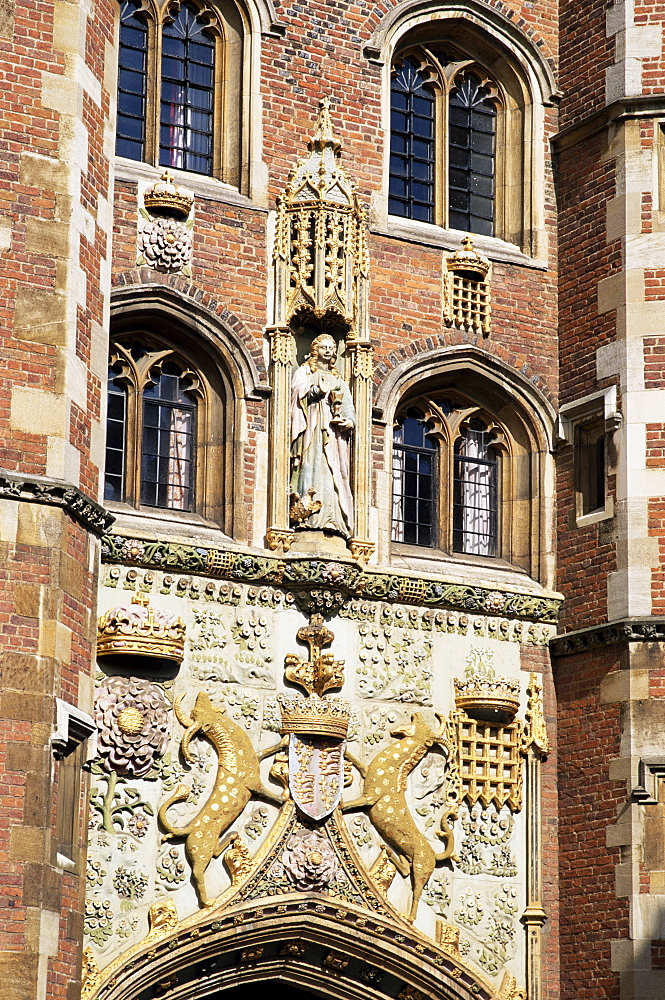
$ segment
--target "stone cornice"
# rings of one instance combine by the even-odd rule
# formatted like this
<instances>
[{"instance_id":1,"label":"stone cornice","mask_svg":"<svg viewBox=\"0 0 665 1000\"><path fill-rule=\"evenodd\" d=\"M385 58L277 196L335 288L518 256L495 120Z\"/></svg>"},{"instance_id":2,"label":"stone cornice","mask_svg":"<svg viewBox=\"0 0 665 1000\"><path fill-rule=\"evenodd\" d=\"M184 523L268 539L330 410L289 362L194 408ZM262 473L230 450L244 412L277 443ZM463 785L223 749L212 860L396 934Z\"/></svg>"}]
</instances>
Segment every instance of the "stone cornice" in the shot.
<instances>
[{"instance_id":1,"label":"stone cornice","mask_svg":"<svg viewBox=\"0 0 665 1000\"><path fill-rule=\"evenodd\" d=\"M551 141L556 153L567 149L613 125L626 120L665 116L665 95L643 95L629 98L622 98L589 114L579 121L561 130Z\"/></svg>"},{"instance_id":2,"label":"stone cornice","mask_svg":"<svg viewBox=\"0 0 665 1000\"><path fill-rule=\"evenodd\" d=\"M572 655L612 644L630 642L665 641L665 618L629 618L555 636L550 641L550 647L554 656Z\"/></svg>"},{"instance_id":3,"label":"stone cornice","mask_svg":"<svg viewBox=\"0 0 665 1000\"><path fill-rule=\"evenodd\" d=\"M0 498L60 507L77 520L89 531L99 536L103 535L115 521L115 517L76 487L70 484L40 476L27 477L0 470Z\"/></svg>"},{"instance_id":4,"label":"stone cornice","mask_svg":"<svg viewBox=\"0 0 665 1000\"><path fill-rule=\"evenodd\" d=\"M474 586L432 578L377 572L361 568L357 563L331 559L304 558L296 556L284 557L155 540L140 539L112 534L104 536L102 547L102 561L189 573L253 584L262 583L293 589L297 604L306 612L319 611L328 615L337 614L348 598L356 598L412 604L434 608L451 608L473 613L505 616L546 623L556 623L561 600L558 595L512 591Z\"/></svg>"}]
</instances>

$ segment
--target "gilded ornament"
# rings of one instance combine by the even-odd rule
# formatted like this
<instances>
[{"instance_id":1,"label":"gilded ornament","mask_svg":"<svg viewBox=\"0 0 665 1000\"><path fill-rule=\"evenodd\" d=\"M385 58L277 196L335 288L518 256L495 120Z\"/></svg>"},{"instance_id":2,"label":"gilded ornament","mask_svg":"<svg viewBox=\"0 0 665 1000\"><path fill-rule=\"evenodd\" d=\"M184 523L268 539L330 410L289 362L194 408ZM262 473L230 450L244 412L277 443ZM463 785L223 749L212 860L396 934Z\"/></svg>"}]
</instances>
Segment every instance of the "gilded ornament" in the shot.
<instances>
[{"instance_id":1,"label":"gilded ornament","mask_svg":"<svg viewBox=\"0 0 665 1000\"><path fill-rule=\"evenodd\" d=\"M533 671L530 675L529 684L527 688L528 702L525 714L526 720L524 738L524 746L526 751L532 749L541 756L545 756L550 752L550 748L546 725L543 713L542 690L541 678Z\"/></svg>"},{"instance_id":2,"label":"gilded ornament","mask_svg":"<svg viewBox=\"0 0 665 1000\"><path fill-rule=\"evenodd\" d=\"M186 626L180 617L151 606L147 594L140 592L135 594L130 607L117 607L108 611L99 618L97 632L97 656L131 656L144 657L179 664L183 661Z\"/></svg>"},{"instance_id":3,"label":"gilded ornament","mask_svg":"<svg viewBox=\"0 0 665 1000\"><path fill-rule=\"evenodd\" d=\"M348 966L350 961L348 956L337 952L330 951L324 956L322 965L326 968L338 971L344 971Z\"/></svg>"},{"instance_id":4,"label":"gilded ornament","mask_svg":"<svg viewBox=\"0 0 665 1000\"><path fill-rule=\"evenodd\" d=\"M410 985L405 985L399 993L397 1000L426 1000L426 994L422 991Z\"/></svg>"},{"instance_id":5,"label":"gilded ornament","mask_svg":"<svg viewBox=\"0 0 665 1000\"><path fill-rule=\"evenodd\" d=\"M506 804L514 812L520 811L522 803L522 751L520 739L521 725L518 721L503 726L470 718L459 712L453 712L450 723L457 729L457 754L462 786L462 796L472 809L478 801L485 809L493 804L498 811Z\"/></svg>"},{"instance_id":6,"label":"gilded ornament","mask_svg":"<svg viewBox=\"0 0 665 1000\"><path fill-rule=\"evenodd\" d=\"M436 929L436 939L441 948L449 954L454 955L459 955L459 943L460 933L459 928L442 920L437 920Z\"/></svg>"},{"instance_id":7,"label":"gilded ornament","mask_svg":"<svg viewBox=\"0 0 665 1000\"><path fill-rule=\"evenodd\" d=\"M294 538L294 532L289 529L284 529L272 527L266 531L266 542L271 550L280 550L284 552L289 551Z\"/></svg>"},{"instance_id":8,"label":"gilded ornament","mask_svg":"<svg viewBox=\"0 0 665 1000\"><path fill-rule=\"evenodd\" d=\"M344 682L343 669L343 661L336 661L331 653L323 653L323 648L333 642L334 634L323 625L323 617L319 614L312 614L310 625L301 627L297 633L297 638L309 646L310 654L309 660L305 660L295 654L288 654L285 658L285 676L287 680L301 687L310 695L315 694L320 697L328 690L342 687Z\"/></svg>"},{"instance_id":9,"label":"gilded ornament","mask_svg":"<svg viewBox=\"0 0 665 1000\"><path fill-rule=\"evenodd\" d=\"M186 800L191 795L191 789L182 784L159 810L159 821L167 832L163 838L184 837L186 853L192 867L192 874L202 905L213 905L205 890L205 873L212 859L220 856L232 842L233 834L222 839L222 835L241 813L253 795L280 806L283 800L267 789L262 782L259 769L260 760L274 753L281 743L258 756L247 734L226 716L224 710L213 706L207 694L199 692L190 718L185 715L181 706L181 697L176 700L175 708L178 719L185 729L181 742L181 751L186 761L193 763L190 741L199 733L211 743L217 754L218 764L213 790L203 807L191 821L180 829L173 826L165 815L174 802Z\"/></svg>"},{"instance_id":10,"label":"gilded ornament","mask_svg":"<svg viewBox=\"0 0 665 1000\"><path fill-rule=\"evenodd\" d=\"M500 987L492 996L492 1000L527 1000L527 994L525 989L518 987L516 978L512 974L505 972Z\"/></svg>"},{"instance_id":11,"label":"gilded ornament","mask_svg":"<svg viewBox=\"0 0 665 1000\"><path fill-rule=\"evenodd\" d=\"M224 854L223 859L231 878L232 885L235 885L244 880L250 873L253 867L253 860L249 850L238 833L233 833L229 839L229 845Z\"/></svg>"},{"instance_id":12,"label":"gilded ornament","mask_svg":"<svg viewBox=\"0 0 665 1000\"><path fill-rule=\"evenodd\" d=\"M255 946L257 947L242 949L240 957L240 962L245 963L257 961L263 956L264 948L263 946Z\"/></svg>"},{"instance_id":13,"label":"gilded ornament","mask_svg":"<svg viewBox=\"0 0 665 1000\"><path fill-rule=\"evenodd\" d=\"M305 942L292 940L291 941L287 941L280 947L279 954L282 956L297 958L301 958L307 950L307 945Z\"/></svg>"},{"instance_id":14,"label":"gilded ornament","mask_svg":"<svg viewBox=\"0 0 665 1000\"><path fill-rule=\"evenodd\" d=\"M322 502L320 499L315 499L317 491L314 487L310 487L307 491L305 496L303 497L296 493L292 492L290 496L290 503L289 512L290 522L299 526L303 525L312 515L317 513L321 510Z\"/></svg>"},{"instance_id":15,"label":"gilded ornament","mask_svg":"<svg viewBox=\"0 0 665 1000\"><path fill-rule=\"evenodd\" d=\"M342 146L333 134L328 98L321 103L316 133L309 143L309 151L290 174L284 195L278 199L274 252L278 287L283 289L278 320L286 325L300 310L306 309L319 316L333 313L342 318L352 329L356 328L364 283L368 275L367 226L365 214L352 184L339 164Z\"/></svg>"},{"instance_id":16,"label":"gilded ornament","mask_svg":"<svg viewBox=\"0 0 665 1000\"><path fill-rule=\"evenodd\" d=\"M392 884L397 870L394 862L388 849L385 845L381 845L380 853L370 870L370 876L383 894L386 895Z\"/></svg>"},{"instance_id":17,"label":"gilded ornament","mask_svg":"<svg viewBox=\"0 0 665 1000\"><path fill-rule=\"evenodd\" d=\"M148 211L160 213L167 211L174 213L185 219L190 213L194 200L194 194L176 185L168 169L162 174L161 179L145 190L143 197L145 207Z\"/></svg>"},{"instance_id":18,"label":"gilded ornament","mask_svg":"<svg viewBox=\"0 0 665 1000\"><path fill-rule=\"evenodd\" d=\"M444 320L448 326L454 326L476 335L488 336L490 331L491 311L490 283L491 271L490 261L474 248L471 237L467 236L463 241L463 248L444 258L443 290L444 310Z\"/></svg>"},{"instance_id":19,"label":"gilded ornament","mask_svg":"<svg viewBox=\"0 0 665 1000\"><path fill-rule=\"evenodd\" d=\"M442 862L452 854L454 845L452 829L446 823L456 812L458 791L456 782L451 782L448 794L448 808L442 820L439 836L446 840L446 848L441 852L435 852L431 844L416 825L406 801L407 780L410 773L434 745L440 746L449 758L455 753L446 730L434 731L419 713L413 713L410 722L390 732L397 740L381 751L366 765L347 754L347 758L356 766L363 778L363 795L343 806L345 810L366 808L370 820L379 834L394 850L393 859L395 866L403 877L411 876L413 894L409 920L415 920L421 895L438 862Z\"/></svg>"},{"instance_id":20,"label":"gilded ornament","mask_svg":"<svg viewBox=\"0 0 665 1000\"><path fill-rule=\"evenodd\" d=\"M87 1000L98 987L101 983L102 977L99 967L91 948L87 947L83 950L82 972L81 979L81 1000Z\"/></svg>"}]
</instances>

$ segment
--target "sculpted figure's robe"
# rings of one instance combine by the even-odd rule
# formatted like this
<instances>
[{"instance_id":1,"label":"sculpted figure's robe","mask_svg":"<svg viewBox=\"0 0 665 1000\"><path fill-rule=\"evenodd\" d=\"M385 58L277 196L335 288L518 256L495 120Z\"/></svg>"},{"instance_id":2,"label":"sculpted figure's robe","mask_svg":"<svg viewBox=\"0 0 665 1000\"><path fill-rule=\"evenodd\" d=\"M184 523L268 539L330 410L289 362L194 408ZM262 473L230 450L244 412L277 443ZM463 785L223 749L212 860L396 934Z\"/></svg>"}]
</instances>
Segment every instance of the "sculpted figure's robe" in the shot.
<instances>
[{"instance_id":1,"label":"sculpted figure's robe","mask_svg":"<svg viewBox=\"0 0 665 1000\"><path fill-rule=\"evenodd\" d=\"M341 395L339 418L355 425L355 412L349 388L340 377L328 371L312 371L308 364L303 364L294 373L292 384L291 417L292 423L292 467L291 490L304 498L311 487L316 490L315 500L321 501L321 509L307 520L307 528L331 530L347 538L352 535L354 522L352 494L350 490L348 436L350 432L330 424L333 415L329 395L332 389ZM311 401L308 395L313 385L319 386L327 394L319 400Z\"/></svg>"}]
</instances>

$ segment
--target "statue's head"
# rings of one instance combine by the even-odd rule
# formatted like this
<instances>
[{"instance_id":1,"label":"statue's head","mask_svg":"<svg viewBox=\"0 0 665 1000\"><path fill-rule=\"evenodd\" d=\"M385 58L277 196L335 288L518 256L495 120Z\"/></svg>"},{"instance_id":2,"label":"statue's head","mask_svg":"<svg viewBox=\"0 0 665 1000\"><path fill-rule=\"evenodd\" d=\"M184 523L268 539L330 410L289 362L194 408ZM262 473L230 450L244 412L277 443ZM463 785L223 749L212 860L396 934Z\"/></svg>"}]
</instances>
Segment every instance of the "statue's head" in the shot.
<instances>
[{"instance_id":1,"label":"statue's head","mask_svg":"<svg viewBox=\"0 0 665 1000\"><path fill-rule=\"evenodd\" d=\"M324 333L319 335L312 341L310 349L310 360L314 363L321 361L328 365L332 369L337 353L337 344L333 337L329 334Z\"/></svg>"}]
</instances>

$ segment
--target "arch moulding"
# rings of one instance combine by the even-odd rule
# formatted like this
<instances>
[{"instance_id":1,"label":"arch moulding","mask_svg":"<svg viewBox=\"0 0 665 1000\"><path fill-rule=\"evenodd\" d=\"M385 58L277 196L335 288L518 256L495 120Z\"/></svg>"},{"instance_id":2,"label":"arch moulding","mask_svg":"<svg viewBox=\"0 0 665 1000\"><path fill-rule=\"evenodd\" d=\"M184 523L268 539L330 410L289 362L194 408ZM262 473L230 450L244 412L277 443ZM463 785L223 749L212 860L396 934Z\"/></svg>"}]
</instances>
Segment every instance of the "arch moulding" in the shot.
<instances>
[{"instance_id":1,"label":"arch moulding","mask_svg":"<svg viewBox=\"0 0 665 1000\"><path fill-rule=\"evenodd\" d=\"M455 19L464 19L490 35L505 48L509 50L529 75L535 75L545 104L557 99L560 94L552 68L535 40L501 11L476 0L451 0L447 3L440 0L403 0L384 16L369 38L363 50L366 57L381 64L391 62L393 52L402 37L413 28L424 23Z\"/></svg>"},{"instance_id":2,"label":"arch moulding","mask_svg":"<svg viewBox=\"0 0 665 1000\"><path fill-rule=\"evenodd\" d=\"M377 390L374 406L374 418L378 421L391 422L399 402L410 389L423 380L462 371L474 373L501 388L508 398L513 398L525 416L531 417L532 423L537 425L544 444L551 450L556 420L556 412L552 404L540 389L503 360L476 347L470 345L430 349L400 362L386 375Z\"/></svg>"},{"instance_id":3,"label":"arch moulding","mask_svg":"<svg viewBox=\"0 0 665 1000\"><path fill-rule=\"evenodd\" d=\"M192 925L189 919L156 939L149 935L144 945L130 950L125 961L114 965L112 976L95 985L89 981L83 992L85 1000L145 1000L158 996L166 1000L194 1000L231 987L277 980L340 1000L491 1000L503 995L463 964L454 950L436 944L407 925L399 928L379 915L311 893L298 893L217 914L214 910Z\"/></svg>"},{"instance_id":4,"label":"arch moulding","mask_svg":"<svg viewBox=\"0 0 665 1000\"><path fill-rule=\"evenodd\" d=\"M206 296L201 302L199 290L192 286L187 290L175 289L163 284L136 283L114 288L111 295L111 317L112 323L135 316L137 320L149 314L166 318L198 335L206 345L223 359L237 398L264 398L272 394L267 375L259 345L248 347L249 336L245 334L239 320L226 310L221 314L206 302Z\"/></svg>"}]
</instances>

